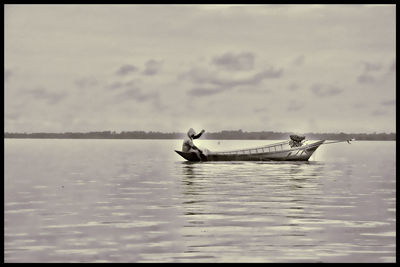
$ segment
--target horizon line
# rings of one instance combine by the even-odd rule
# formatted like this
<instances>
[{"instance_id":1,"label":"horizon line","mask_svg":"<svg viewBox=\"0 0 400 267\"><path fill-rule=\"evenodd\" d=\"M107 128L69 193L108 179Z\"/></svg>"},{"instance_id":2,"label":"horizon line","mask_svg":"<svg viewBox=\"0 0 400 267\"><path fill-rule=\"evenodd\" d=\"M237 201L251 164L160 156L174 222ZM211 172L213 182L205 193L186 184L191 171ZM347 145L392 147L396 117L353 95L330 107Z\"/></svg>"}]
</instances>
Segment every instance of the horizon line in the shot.
<instances>
[{"instance_id":1,"label":"horizon line","mask_svg":"<svg viewBox=\"0 0 400 267\"><path fill-rule=\"evenodd\" d=\"M141 130L123 130L118 132L114 130L104 130L100 131L88 131L84 132L80 131L75 131L53 132L11 132L5 131L4 134L59 134L82 133L103 133L110 132L114 134L118 134L130 132L158 133L167 134L185 134L185 132L150 130L149 131ZM209 131L205 131L206 134L209 133L235 132L240 133L260 133L264 132L273 133L301 133L297 131L270 131L272 130L248 131L239 129L237 130L231 130ZM300 132L303 134L396 134L396 132L376 132L378 131L372 132L345 132Z\"/></svg>"}]
</instances>

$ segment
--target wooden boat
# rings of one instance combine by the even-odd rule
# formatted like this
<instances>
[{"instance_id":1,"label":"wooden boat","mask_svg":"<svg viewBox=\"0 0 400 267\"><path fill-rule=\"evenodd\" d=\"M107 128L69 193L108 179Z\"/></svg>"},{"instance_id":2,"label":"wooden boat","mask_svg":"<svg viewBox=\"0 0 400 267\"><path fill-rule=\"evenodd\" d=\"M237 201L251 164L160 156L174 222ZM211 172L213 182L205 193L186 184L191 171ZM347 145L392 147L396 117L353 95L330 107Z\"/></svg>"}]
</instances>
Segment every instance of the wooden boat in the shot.
<instances>
[{"instance_id":1,"label":"wooden boat","mask_svg":"<svg viewBox=\"0 0 400 267\"><path fill-rule=\"evenodd\" d=\"M201 154L201 159L193 152L174 151L188 161L307 161L320 145L326 141L322 140L307 144L300 142L294 146L292 141L286 141L255 148L236 150L231 151L211 152L206 155Z\"/></svg>"}]
</instances>

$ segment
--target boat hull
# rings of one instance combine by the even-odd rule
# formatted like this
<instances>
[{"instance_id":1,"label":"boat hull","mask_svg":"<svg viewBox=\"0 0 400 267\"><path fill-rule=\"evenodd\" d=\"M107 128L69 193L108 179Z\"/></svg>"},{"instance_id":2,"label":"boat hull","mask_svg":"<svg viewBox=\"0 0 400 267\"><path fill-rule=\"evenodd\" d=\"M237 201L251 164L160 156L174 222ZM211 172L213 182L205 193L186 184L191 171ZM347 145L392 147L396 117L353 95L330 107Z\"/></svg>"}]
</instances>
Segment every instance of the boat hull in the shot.
<instances>
[{"instance_id":1,"label":"boat hull","mask_svg":"<svg viewBox=\"0 0 400 267\"><path fill-rule=\"evenodd\" d=\"M175 150L176 154L177 153L185 159L189 161L308 161L311 156L315 151L325 140L323 140L311 144L293 148L289 149L284 149L276 151L256 153L233 153L229 154L223 153L211 153L206 156L202 155L200 160L194 151L189 153Z\"/></svg>"}]
</instances>

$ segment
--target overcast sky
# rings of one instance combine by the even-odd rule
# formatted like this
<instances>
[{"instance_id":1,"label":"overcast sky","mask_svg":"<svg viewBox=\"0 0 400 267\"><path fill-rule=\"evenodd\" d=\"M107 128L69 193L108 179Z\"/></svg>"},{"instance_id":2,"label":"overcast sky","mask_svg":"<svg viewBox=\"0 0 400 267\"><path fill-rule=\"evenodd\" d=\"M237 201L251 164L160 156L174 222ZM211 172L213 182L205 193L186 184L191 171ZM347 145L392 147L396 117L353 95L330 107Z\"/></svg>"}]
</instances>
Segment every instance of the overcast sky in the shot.
<instances>
[{"instance_id":1,"label":"overcast sky","mask_svg":"<svg viewBox=\"0 0 400 267\"><path fill-rule=\"evenodd\" d=\"M132 131L137 130L175 132L186 132L191 126L196 130L217 131L224 130L318 132L395 132L396 34L395 5L76 5L5 5L5 132L41 132Z\"/></svg>"}]
</instances>

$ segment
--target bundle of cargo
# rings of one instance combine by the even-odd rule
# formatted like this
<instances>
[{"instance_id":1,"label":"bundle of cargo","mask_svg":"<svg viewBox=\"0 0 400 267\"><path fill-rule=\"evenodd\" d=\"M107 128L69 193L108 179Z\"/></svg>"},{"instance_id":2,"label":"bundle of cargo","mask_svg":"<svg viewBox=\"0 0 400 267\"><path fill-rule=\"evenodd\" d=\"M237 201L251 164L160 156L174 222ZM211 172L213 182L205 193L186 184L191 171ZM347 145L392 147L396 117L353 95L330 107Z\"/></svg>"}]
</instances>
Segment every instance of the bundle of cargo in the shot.
<instances>
[{"instance_id":1,"label":"bundle of cargo","mask_svg":"<svg viewBox=\"0 0 400 267\"><path fill-rule=\"evenodd\" d=\"M298 147L302 146L302 142L305 138L305 136L291 135L290 134L290 138L289 145L292 147Z\"/></svg>"}]
</instances>

